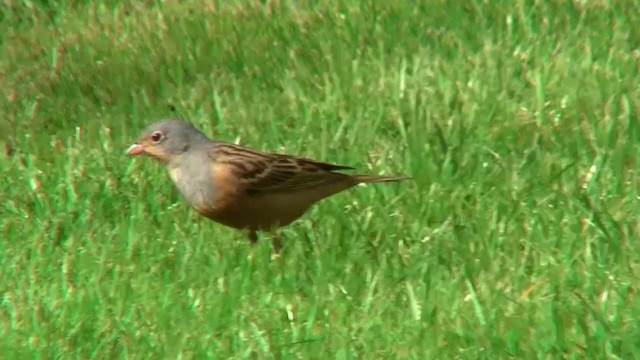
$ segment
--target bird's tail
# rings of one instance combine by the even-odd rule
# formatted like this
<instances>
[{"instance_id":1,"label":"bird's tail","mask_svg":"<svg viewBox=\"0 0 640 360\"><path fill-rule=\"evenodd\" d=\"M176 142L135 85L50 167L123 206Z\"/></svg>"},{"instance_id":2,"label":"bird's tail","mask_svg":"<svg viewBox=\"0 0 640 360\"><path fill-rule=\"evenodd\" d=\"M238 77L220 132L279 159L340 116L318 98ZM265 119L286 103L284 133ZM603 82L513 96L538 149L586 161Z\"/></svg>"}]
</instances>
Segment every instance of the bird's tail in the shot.
<instances>
[{"instance_id":1,"label":"bird's tail","mask_svg":"<svg viewBox=\"0 0 640 360\"><path fill-rule=\"evenodd\" d=\"M353 178L359 183L364 183L387 182L394 182L411 179L411 177L403 176L390 176L370 175L353 175Z\"/></svg>"}]
</instances>

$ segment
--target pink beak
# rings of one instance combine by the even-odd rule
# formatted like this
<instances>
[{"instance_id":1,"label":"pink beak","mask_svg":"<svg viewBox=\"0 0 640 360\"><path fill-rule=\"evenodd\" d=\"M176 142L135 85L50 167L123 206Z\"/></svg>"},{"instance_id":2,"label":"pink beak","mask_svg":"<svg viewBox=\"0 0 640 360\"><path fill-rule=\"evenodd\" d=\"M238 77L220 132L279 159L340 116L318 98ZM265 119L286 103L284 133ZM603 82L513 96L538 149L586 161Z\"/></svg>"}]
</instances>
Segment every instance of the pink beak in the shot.
<instances>
[{"instance_id":1,"label":"pink beak","mask_svg":"<svg viewBox=\"0 0 640 360\"><path fill-rule=\"evenodd\" d=\"M144 149L142 145L136 144L134 144L130 146L127 151L127 155L131 156L136 155L142 154L144 151Z\"/></svg>"}]
</instances>

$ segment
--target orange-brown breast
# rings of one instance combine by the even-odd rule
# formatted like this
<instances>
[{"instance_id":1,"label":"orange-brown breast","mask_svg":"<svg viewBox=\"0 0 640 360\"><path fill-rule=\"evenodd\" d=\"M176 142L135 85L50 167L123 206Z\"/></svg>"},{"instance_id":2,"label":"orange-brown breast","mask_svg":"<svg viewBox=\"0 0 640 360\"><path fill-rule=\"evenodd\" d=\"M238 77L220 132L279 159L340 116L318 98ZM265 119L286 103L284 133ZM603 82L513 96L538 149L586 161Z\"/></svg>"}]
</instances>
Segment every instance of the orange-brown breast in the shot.
<instances>
[{"instance_id":1,"label":"orange-brown breast","mask_svg":"<svg viewBox=\"0 0 640 360\"><path fill-rule=\"evenodd\" d=\"M201 214L213 220L232 227L240 227L235 225L232 219L228 219L230 213L233 213L237 205L240 192L238 180L235 179L228 166L224 164L216 163L211 168L211 183L214 188L214 196L210 202L201 204L194 206L195 210Z\"/></svg>"}]
</instances>

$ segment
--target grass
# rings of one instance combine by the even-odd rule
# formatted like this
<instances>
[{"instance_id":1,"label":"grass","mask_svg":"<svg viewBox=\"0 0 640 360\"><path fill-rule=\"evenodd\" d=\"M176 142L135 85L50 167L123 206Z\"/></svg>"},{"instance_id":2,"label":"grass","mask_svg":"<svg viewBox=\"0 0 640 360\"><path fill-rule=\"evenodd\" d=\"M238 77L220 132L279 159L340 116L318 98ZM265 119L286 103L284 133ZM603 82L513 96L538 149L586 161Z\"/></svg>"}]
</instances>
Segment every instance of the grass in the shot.
<instances>
[{"instance_id":1,"label":"grass","mask_svg":"<svg viewBox=\"0 0 640 360\"><path fill-rule=\"evenodd\" d=\"M1 189L0 244L0 352L3 358L413 358L417 359L540 358L634 358L640 349L638 284L639 126L640 6L633 2L589 1L361 1L114 1L85 2L12 1L0 4L0 145ZM281 259L271 262L268 238L251 251L244 235L197 217L179 200L165 172L147 159L128 159L123 152L148 122L165 117L183 117L218 139L355 166L363 172L413 175L414 182L357 188L316 205L303 219L284 230L285 248Z\"/></svg>"}]
</instances>

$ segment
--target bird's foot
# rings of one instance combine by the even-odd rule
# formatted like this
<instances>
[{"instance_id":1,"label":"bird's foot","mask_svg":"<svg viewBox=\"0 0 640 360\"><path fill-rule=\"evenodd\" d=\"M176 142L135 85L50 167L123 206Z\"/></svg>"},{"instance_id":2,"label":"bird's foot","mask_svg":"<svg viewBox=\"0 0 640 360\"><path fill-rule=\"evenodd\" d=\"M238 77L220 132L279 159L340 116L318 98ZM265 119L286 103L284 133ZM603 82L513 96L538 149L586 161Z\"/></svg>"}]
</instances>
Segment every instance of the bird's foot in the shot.
<instances>
[{"instance_id":1,"label":"bird's foot","mask_svg":"<svg viewBox=\"0 0 640 360\"><path fill-rule=\"evenodd\" d=\"M279 258L281 254L282 245L281 244L281 239L280 234L274 234L272 237L271 241L272 245L272 250L271 259L274 260Z\"/></svg>"}]
</instances>

